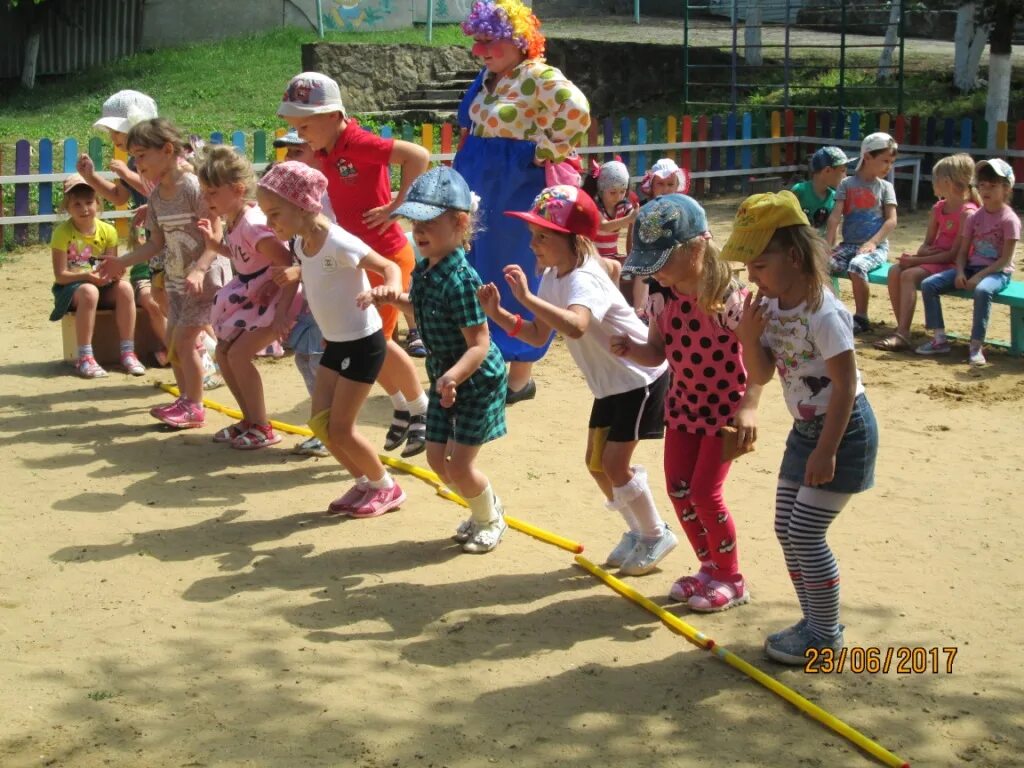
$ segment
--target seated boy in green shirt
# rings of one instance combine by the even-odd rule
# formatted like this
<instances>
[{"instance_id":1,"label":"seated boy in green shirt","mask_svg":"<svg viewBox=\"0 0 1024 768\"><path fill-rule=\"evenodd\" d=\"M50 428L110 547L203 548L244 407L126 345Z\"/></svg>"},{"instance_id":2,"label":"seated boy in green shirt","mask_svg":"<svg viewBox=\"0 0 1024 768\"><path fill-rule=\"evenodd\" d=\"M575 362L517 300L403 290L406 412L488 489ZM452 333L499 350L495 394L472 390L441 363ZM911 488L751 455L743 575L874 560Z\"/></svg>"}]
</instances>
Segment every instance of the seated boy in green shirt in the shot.
<instances>
[{"instance_id":1,"label":"seated boy in green shirt","mask_svg":"<svg viewBox=\"0 0 1024 768\"><path fill-rule=\"evenodd\" d=\"M825 235L827 221L835 203L835 190L841 181L847 174L847 164L851 161L840 148L833 146L825 146L818 149L812 156L809 162L810 179L793 185L792 191L797 197L803 210L812 226L816 228L820 234Z\"/></svg>"}]
</instances>

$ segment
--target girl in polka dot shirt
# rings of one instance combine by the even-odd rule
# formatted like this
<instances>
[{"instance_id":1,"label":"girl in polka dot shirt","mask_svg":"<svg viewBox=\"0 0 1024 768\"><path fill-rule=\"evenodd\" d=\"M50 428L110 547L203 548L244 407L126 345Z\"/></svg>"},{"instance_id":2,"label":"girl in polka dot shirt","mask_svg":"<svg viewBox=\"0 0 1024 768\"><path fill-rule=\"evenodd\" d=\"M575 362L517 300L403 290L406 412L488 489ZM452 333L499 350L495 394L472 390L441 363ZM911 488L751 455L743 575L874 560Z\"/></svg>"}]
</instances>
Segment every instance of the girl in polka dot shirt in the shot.
<instances>
[{"instance_id":1,"label":"girl in polka dot shirt","mask_svg":"<svg viewBox=\"0 0 1024 768\"><path fill-rule=\"evenodd\" d=\"M623 271L655 279L647 305L650 322L647 342L641 345L623 336L612 340L613 352L648 366L667 359L674 378L665 400L666 433L664 463L668 491L679 519L701 566L695 574L682 576L671 586L670 597L700 612L718 612L750 601L739 566L735 525L723 498L723 488L733 458L751 447L756 436L756 409L762 387L748 383L736 330L747 291L736 282L711 239L704 210L691 197L671 193L649 203L640 210L634 233L634 245ZM723 433L735 429L737 447L726 443Z\"/></svg>"}]
</instances>

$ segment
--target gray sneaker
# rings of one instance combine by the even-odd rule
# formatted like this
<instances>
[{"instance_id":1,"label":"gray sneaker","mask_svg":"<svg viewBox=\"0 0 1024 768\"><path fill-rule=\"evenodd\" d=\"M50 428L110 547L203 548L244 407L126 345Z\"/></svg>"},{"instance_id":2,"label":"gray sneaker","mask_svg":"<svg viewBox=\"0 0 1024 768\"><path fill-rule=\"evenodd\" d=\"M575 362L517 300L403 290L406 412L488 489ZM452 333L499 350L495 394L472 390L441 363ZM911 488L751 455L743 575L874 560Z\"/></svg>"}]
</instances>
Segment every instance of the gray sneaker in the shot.
<instances>
[{"instance_id":1,"label":"gray sneaker","mask_svg":"<svg viewBox=\"0 0 1024 768\"><path fill-rule=\"evenodd\" d=\"M807 622L806 618L801 618L796 624L777 632L768 635L765 642L765 647L766 649L769 643L774 643L795 633L802 631L806 628Z\"/></svg>"},{"instance_id":2,"label":"gray sneaker","mask_svg":"<svg viewBox=\"0 0 1024 768\"><path fill-rule=\"evenodd\" d=\"M640 540L640 535L632 531L627 531L622 536L619 542L605 560L605 564L612 567L620 567L636 546Z\"/></svg>"},{"instance_id":3,"label":"gray sneaker","mask_svg":"<svg viewBox=\"0 0 1024 768\"><path fill-rule=\"evenodd\" d=\"M674 533L666 526L663 534L659 537L652 539L641 537L632 551L626 558L620 567L619 572L624 575L644 575L654 570L658 563L668 555L678 545L678 540Z\"/></svg>"},{"instance_id":4,"label":"gray sneaker","mask_svg":"<svg viewBox=\"0 0 1024 768\"><path fill-rule=\"evenodd\" d=\"M474 554L481 554L489 552L496 548L507 528L503 515L499 514L495 519L485 524L479 524L473 523L473 529L470 537L462 546L463 552Z\"/></svg>"},{"instance_id":5,"label":"gray sneaker","mask_svg":"<svg viewBox=\"0 0 1024 768\"><path fill-rule=\"evenodd\" d=\"M804 666L808 661L808 651L815 649L819 651L827 649L837 652L842 649L844 642L842 627L835 637L826 639L820 638L811 633L809 628L806 624L803 628L796 629L788 635L766 643L765 650L767 656L772 659L781 663L794 666Z\"/></svg>"}]
</instances>

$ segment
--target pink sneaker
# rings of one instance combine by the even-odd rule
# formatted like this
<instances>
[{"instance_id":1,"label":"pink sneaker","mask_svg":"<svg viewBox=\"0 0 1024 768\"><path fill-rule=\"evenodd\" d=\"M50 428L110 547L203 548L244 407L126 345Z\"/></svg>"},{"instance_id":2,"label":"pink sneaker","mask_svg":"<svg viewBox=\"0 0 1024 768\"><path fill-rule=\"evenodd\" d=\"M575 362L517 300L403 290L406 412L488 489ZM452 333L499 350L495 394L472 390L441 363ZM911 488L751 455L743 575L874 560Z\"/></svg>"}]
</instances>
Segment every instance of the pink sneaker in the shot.
<instances>
[{"instance_id":1,"label":"pink sneaker","mask_svg":"<svg viewBox=\"0 0 1024 768\"><path fill-rule=\"evenodd\" d=\"M702 591L690 597L687 604L690 609L699 612L706 613L721 612L736 606L748 603L750 598L749 594L745 589L744 580L740 576L733 580L727 581L711 580L705 585Z\"/></svg>"},{"instance_id":2,"label":"pink sneaker","mask_svg":"<svg viewBox=\"0 0 1024 768\"><path fill-rule=\"evenodd\" d=\"M93 356L86 355L80 358L76 363L77 370L80 376L89 379L102 378L108 375L106 371L101 367Z\"/></svg>"},{"instance_id":3,"label":"pink sneaker","mask_svg":"<svg viewBox=\"0 0 1024 768\"><path fill-rule=\"evenodd\" d=\"M357 483L344 494L330 503L327 512L328 515L344 515L350 513L361 505L363 500L371 489L367 484L361 484Z\"/></svg>"},{"instance_id":4,"label":"pink sneaker","mask_svg":"<svg viewBox=\"0 0 1024 768\"><path fill-rule=\"evenodd\" d=\"M120 363L123 369L128 373L134 376L141 376L145 374L146 370L134 352L126 352L120 356Z\"/></svg>"},{"instance_id":5,"label":"pink sneaker","mask_svg":"<svg viewBox=\"0 0 1024 768\"><path fill-rule=\"evenodd\" d=\"M166 425L179 429L185 429L202 427L205 423L205 412L202 407L185 398L180 398L175 407L165 412L157 418Z\"/></svg>"},{"instance_id":6,"label":"pink sneaker","mask_svg":"<svg viewBox=\"0 0 1024 768\"><path fill-rule=\"evenodd\" d=\"M150 415L159 420L162 420L163 415L177 407L179 402L184 398L180 397L170 403L154 407L149 410Z\"/></svg>"},{"instance_id":7,"label":"pink sneaker","mask_svg":"<svg viewBox=\"0 0 1024 768\"><path fill-rule=\"evenodd\" d=\"M711 574L703 570L699 570L696 575L690 575L684 576L676 580L670 589L669 598L677 602L683 603L687 602L692 597L702 592L707 584L712 580Z\"/></svg>"},{"instance_id":8,"label":"pink sneaker","mask_svg":"<svg viewBox=\"0 0 1024 768\"><path fill-rule=\"evenodd\" d=\"M406 499L406 495L396 482L390 489L374 489L370 487L359 505L350 511L350 516L354 518L368 518L382 515L399 507Z\"/></svg>"}]
</instances>

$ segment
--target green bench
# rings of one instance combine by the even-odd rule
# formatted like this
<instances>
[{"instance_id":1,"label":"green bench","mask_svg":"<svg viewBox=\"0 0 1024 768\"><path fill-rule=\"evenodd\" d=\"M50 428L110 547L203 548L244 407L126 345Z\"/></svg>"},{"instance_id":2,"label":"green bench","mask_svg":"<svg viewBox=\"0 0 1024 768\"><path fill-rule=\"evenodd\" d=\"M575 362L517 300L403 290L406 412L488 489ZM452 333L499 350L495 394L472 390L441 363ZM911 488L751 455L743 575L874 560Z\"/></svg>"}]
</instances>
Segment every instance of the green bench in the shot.
<instances>
[{"instance_id":1,"label":"green bench","mask_svg":"<svg viewBox=\"0 0 1024 768\"><path fill-rule=\"evenodd\" d=\"M999 341L986 341L986 343L1010 349L1011 354L1015 356L1024 356L1024 282L1016 281L1011 281L1004 291L993 296L993 303L1006 305L1010 307L1011 319L1011 335L1009 344ZM869 283L879 285L887 285L887 276L891 265L887 263L882 265L868 274ZM956 290L944 295L955 296L967 299L973 299L972 293L960 290ZM833 288L837 295L839 291L839 276L832 276ZM949 334L952 338L957 338L954 334Z\"/></svg>"}]
</instances>

